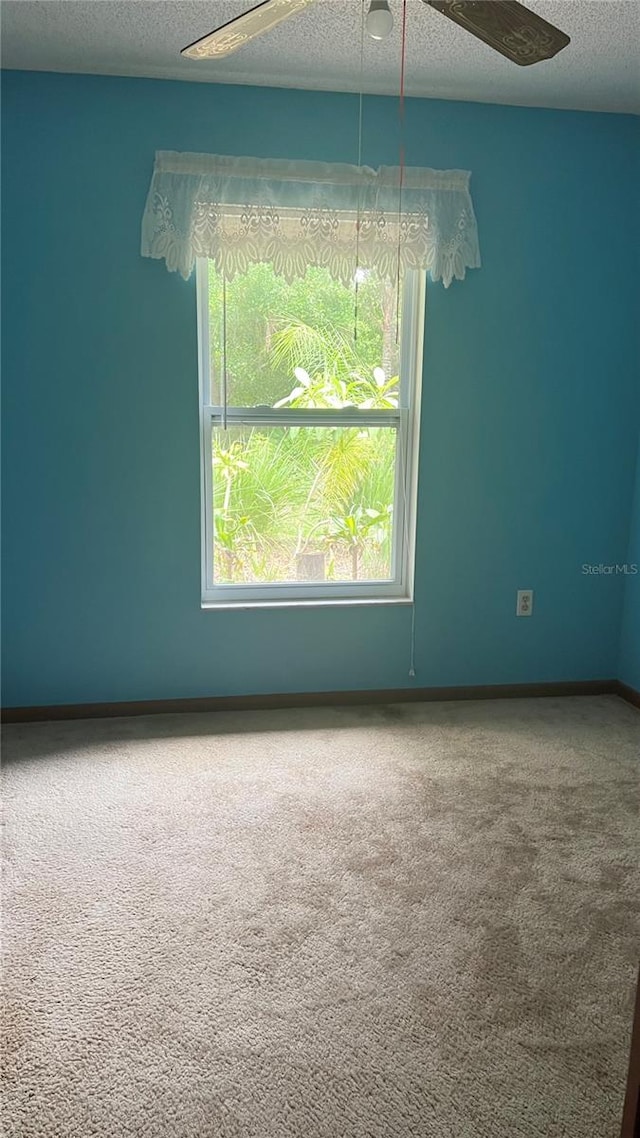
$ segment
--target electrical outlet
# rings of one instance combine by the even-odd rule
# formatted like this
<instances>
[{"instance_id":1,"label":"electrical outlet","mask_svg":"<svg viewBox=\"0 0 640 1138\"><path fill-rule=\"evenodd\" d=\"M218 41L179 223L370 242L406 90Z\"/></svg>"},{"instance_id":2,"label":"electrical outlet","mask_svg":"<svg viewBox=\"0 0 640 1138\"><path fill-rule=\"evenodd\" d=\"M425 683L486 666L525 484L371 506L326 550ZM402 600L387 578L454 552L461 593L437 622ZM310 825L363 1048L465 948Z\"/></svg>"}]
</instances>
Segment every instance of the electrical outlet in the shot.
<instances>
[{"instance_id":1,"label":"electrical outlet","mask_svg":"<svg viewBox=\"0 0 640 1138\"><path fill-rule=\"evenodd\" d=\"M517 590L517 596L516 615L520 617L531 616L533 611L533 590L529 589Z\"/></svg>"}]
</instances>

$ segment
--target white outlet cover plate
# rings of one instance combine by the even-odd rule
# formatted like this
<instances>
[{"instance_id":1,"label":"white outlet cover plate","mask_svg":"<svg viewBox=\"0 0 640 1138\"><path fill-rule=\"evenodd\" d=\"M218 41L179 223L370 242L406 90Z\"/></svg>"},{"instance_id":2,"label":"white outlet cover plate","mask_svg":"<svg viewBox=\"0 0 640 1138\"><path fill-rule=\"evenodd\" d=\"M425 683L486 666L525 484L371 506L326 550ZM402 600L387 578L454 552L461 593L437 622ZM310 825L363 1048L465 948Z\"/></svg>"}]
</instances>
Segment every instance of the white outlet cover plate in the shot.
<instances>
[{"instance_id":1,"label":"white outlet cover plate","mask_svg":"<svg viewBox=\"0 0 640 1138\"><path fill-rule=\"evenodd\" d=\"M531 616L533 611L533 590L530 589L517 590L516 616Z\"/></svg>"}]
</instances>

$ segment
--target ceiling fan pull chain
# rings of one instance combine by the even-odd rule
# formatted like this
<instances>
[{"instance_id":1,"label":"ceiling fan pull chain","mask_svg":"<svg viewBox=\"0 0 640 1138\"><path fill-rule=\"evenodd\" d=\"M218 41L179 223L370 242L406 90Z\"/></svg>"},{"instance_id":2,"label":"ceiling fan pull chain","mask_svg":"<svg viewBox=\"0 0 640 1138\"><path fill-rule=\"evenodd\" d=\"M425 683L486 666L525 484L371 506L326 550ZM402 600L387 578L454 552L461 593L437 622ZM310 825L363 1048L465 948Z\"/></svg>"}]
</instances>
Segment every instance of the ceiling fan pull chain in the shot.
<instances>
[{"instance_id":1,"label":"ceiling fan pull chain","mask_svg":"<svg viewBox=\"0 0 640 1138\"><path fill-rule=\"evenodd\" d=\"M360 273L360 240L361 218L361 188L360 173L362 166L363 109L364 61L365 7L366 0L361 0L360 68L358 119L357 162L359 173L357 193L356 240L354 285L354 330L353 335L354 343L357 343L358 323L358 312Z\"/></svg>"},{"instance_id":2,"label":"ceiling fan pull chain","mask_svg":"<svg viewBox=\"0 0 640 1138\"><path fill-rule=\"evenodd\" d=\"M399 111L399 124L400 140L398 213L397 271L396 286L396 345L399 341L401 269L401 241L402 201L405 161L404 135L405 117L405 79L406 45L407 0L403 0L400 80Z\"/></svg>"},{"instance_id":3,"label":"ceiling fan pull chain","mask_svg":"<svg viewBox=\"0 0 640 1138\"><path fill-rule=\"evenodd\" d=\"M226 279L226 267L223 265L222 274L223 300L222 309L222 391L222 427L225 432L227 429L228 389L227 362L227 302Z\"/></svg>"}]
</instances>

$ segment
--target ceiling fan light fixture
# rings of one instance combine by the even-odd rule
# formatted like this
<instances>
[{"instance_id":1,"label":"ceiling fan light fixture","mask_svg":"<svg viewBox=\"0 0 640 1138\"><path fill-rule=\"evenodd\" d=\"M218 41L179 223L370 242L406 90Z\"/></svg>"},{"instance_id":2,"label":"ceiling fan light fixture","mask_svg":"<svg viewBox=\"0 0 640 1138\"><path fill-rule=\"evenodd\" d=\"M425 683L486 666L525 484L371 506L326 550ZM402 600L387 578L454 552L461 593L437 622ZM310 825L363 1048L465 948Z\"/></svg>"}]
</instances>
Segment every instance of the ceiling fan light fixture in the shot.
<instances>
[{"instance_id":1,"label":"ceiling fan light fixture","mask_svg":"<svg viewBox=\"0 0 640 1138\"><path fill-rule=\"evenodd\" d=\"M393 25L393 17L389 7L388 0L371 0L370 6L365 21L366 29L370 37L378 41L385 39L391 32Z\"/></svg>"}]
</instances>

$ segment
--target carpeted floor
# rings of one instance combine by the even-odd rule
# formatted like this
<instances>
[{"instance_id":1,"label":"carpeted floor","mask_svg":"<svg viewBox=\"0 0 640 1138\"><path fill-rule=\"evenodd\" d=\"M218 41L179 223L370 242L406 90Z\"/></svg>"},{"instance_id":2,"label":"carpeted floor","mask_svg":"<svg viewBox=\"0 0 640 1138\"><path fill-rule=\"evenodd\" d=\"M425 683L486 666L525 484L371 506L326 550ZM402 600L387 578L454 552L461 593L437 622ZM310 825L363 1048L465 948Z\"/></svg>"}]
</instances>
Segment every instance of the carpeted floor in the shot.
<instances>
[{"instance_id":1,"label":"carpeted floor","mask_svg":"<svg viewBox=\"0 0 640 1138\"><path fill-rule=\"evenodd\" d=\"M23 1138L617 1138L622 1107L638 946L637 803L640 714L614 697L164 717L12 727L4 735L6 815L5 943L8 1000L5 1042L6 1136Z\"/></svg>"}]
</instances>

